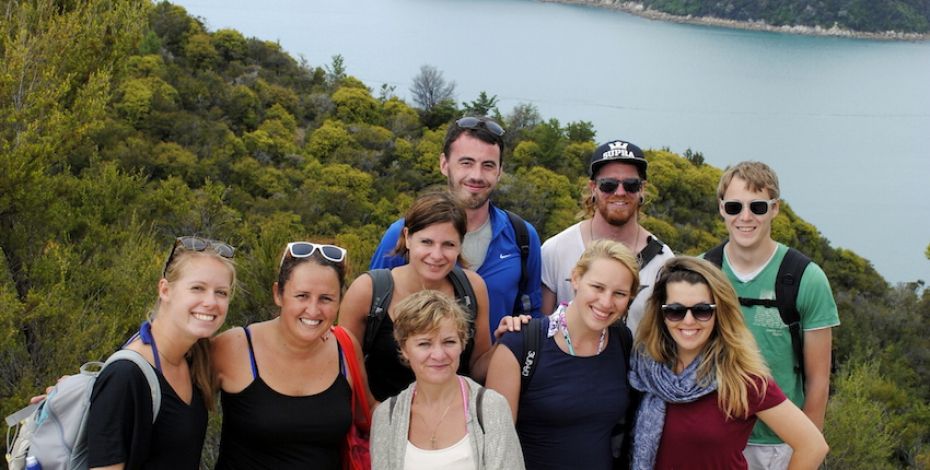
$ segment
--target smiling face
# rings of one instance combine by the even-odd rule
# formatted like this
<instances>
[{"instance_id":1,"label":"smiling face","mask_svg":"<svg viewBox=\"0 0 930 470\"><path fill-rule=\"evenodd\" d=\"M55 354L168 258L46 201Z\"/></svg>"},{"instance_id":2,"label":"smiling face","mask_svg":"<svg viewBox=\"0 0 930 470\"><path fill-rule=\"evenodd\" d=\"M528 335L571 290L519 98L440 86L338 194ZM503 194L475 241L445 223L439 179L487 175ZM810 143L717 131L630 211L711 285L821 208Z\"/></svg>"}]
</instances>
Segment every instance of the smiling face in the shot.
<instances>
[{"instance_id":1,"label":"smiling face","mask_svg":"<svg viewBox=\"0 0 930 470\"><path fill-rule=\"evenodd\" d=\"M708 342L714 330L716 319L716 315L705 321L697 321L690 309L681 321L664 320L664 324L677 347L677 356L683 365L687 366L701 352ZM694 284L683 282L671 282L667 284L667 295L666 304L680 304L688 307L702 303L713 304L714 300L709 288L705 283Z\"/></svg>"},{"instance_id":2,"label":"smiling face","mask_svg":"<svg viewBox=\"0 0 930 470\"><path fill-rule=\"evenodd\" d=\"M495 144L485 142L464 132L451 144L449 154L443 154L440 158L440 169L443 175L448 178L449 190L467 209L477 209L487 204L490 196L497 184L501 175L500 158L500 148Z\"/></svg>"},{"instance_id":3,"label":"smiling face","mask_svg":"<svg viewBox=\"0 0 930 470\"><path fill-rule=\"evenodd\" d=\"M723 196L723 201L735 200L743 202L742 212L735 215L729 215L724 211L723 204L719 204L719 211L725 222L729 235L729 240L743 249L749 250L760 249L771 241L772 222L779 212L779 202L772 204L766 214L758 215L752 212L749 207L749 203L754 200L768 200L773 198L765 188L753 192L742 178L734 175Z\"/></svg>"},{"instance_id":4,"label":"smiling face","mask_svg":"<svg viewBox=\"0 0 930 470\"><path fill-rule=\"evenodd\" d=\"M621 226L634 219L640 205L640 198L644 191L646 182L643 180L643 186L638 193L627 193L622 184L612 193L605 193L600 191L597 186L597 179L604 178L613 178L619 180L634 178L639 179L637 167L631 164L612 162L603 165L597 172L595 179L589 182L590 188L596 199L596 212L611 225Z\"/></svg>"},{"instance_id":5,"label":"smiling face","mask_svg":"<svg viewBox=\"0 0 930 470\"><path fill-rule=\"evenodd\" d=\"M227 314L232 286L233 277L229 267L217 258L211 256L191 254L191 258L178 268L178 276L171 281L163 278L159 283L159 311L157 316L171 323L176 330L194 339L209 338L222 326Z\"/></svg>"},{"instance_id":6,"label":"smiling face","mask_svg":"<svg viewBox=\"0 0 930 470\"><path fill-rule=\"evenodd\" d=\"M572 283L575 293L571 306L580 316L585 326L594 331L600 331L609 326L626 313L630 302L633 276L629 269L620 262L611 258L597 258L592 261L588 269L583 275L579 275L577 271L573 272Z\"/></svg>"},{"instance_id":7,"label":"smiling face","mask_svg":"<svg viewBox=\"0 0 930 470\"><path fill-rule=\"evenodd\" d=\"M461 252L461 236L451 222L443 222L428 226L416 232L409 233L407 228L403 229L410 264L418 275L425 281L438 281L444 279L453 268Z\"/></svg>"},{"instance_id":8,"label":"smiling face","mask_svg":"<svg viewBox=\"0 0 930 470\"><path fill-rule=\"evenodd\" d=\"M443 318L435 330L410 335L401 346L401 354L409 364L416 377L416 381L437 384L441 384L455 377L463 347L459 332L452 318Z\"/></svg>"},{"instance_id":9,"label":"smiling face","mask_svg":"<svg viewBox=\"0 0 930 470\"><path fill-rule=\"evenodd\" d=\"M336 318L339 307L341 294L339 278L334 268L308 260L294 266L282 292L276 282L274 289L275 302L280 308L280 320L285 323L287 330L296 337L309 341L317 339L327 333Z\"/></svg>"}]
</instances>

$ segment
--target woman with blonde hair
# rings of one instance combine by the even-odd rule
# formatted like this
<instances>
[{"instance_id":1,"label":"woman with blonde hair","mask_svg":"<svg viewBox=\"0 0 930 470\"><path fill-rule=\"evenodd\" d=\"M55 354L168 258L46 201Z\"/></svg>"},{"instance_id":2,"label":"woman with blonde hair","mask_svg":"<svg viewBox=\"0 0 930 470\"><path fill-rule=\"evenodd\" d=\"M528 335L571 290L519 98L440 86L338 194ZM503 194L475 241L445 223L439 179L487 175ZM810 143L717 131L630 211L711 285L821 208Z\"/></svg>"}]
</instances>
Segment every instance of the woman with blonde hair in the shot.
<instances>
[{"instance_id":1,"label":"woman with blonde hair","mask_svg":"<svg viewBox=\"0 0 930 470\"><path fill-rule=\"evenodd\" d=\"M639 285L637 258L623 244L608 240L600 240L590 245L583 253L572 272L571 282L576 295L570 304L561 304L548 318L536 319L521 329L526 333L506 333L500 341L505 347L495 348L486 384L506 397L511 407L528 469L561 468L610 469L613 465L611 439L615 426L626 418L631 401L626 364L632 339L629 329L620 322L625 316ZM539 346L531 358L527 346L535 342ZM524 379L524 370L530 378Z\"/></svg>"},{"instance_id":2,"label":"woman with blonde hair","mask_svg":"<svg viewBox=\"0 0 930 470\"><path fill-rule=\"evenodd\" d=\"M485 389L473 380L457 374L459 360L470 333L469 320L462 307L446 294L432 290L422 290L407 297L396 305L393 334L400 349L401 360L409 365L416 380L403 391L380 405L374 413L371 437L372 464L374 469L523 469L523 459L507 401L499 393Z\"/></svg>"},{"instance_id":3,"label":"woman with blonde hair","mask_svg":"<svg viewBox=\"0 0 930 470\"><path fill-rule=\"evenodd\" d=\"M225 243L192 236L176 238L157 285L158 297L149 318L124 348L139 354L155 369L161 392L157 420L153 415L153 397L143 371L130 361L120 360L105 368L94 383L86 429L89 467L110 469L169 468L189 469L198 468L207 427L207 412L214 405L216 381L210 362L210 339L225 321L230 300L236 284L236 273L232 258L235 250Z\"/></svg>"},{"instance_id":4,"label":"woman with blonde hair","mask_svg":"<svg viewBox=\"0 0 930 470\"><path fill-rule=\"evenodd\" d=\"M634 469L706 468L748 468L742 452L758 417L795 450L788 468L817 468L829 449L820 432L801 410L788 400L772 379L750 332L745 326L735 291L721 272L708 261L692 257L678 256L666 262L657 280L638 331L631 364L630 384L644 393L634 429Z\"/></svg>"}]
</instances>

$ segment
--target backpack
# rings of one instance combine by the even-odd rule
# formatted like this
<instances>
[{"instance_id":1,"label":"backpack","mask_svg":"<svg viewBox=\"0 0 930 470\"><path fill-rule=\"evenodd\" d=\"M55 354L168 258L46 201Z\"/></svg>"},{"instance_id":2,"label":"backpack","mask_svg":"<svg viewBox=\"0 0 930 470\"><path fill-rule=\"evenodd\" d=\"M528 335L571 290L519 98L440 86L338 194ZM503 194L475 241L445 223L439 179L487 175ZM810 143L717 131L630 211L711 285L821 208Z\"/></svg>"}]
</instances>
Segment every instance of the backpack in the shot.
<instances>
[{"instance_id":1,"label":"backpack","mask_svg":"<svg viewBox=\"0 0 930 470\"><path fill-rule=\"evenodd\" d=\"M88 468L86 438L86 428L92 390L97 377L108 365L120 360L129 360L136 364L143 372L151 390L154 422L159 413L161 394L159 383L153 367L137 352L123 349L118 351L109 357L104 364L96 361L83 364L78 374L69 376L59 382L43 401L25 408L7 417L8 437L7 462L11 470L24 470L27 455L36 457L43 470L84 470Z\"/></svg>"},{"instance_id":2,"label":"backpack","mask_svg":"<svg viewBox=\"0 0 930 470\"><path fill-rule=\"evenodd\" d=\"M532 305L530 297L528 293L528 278L526 266L530 251L529 242L529 234L524 220L518 215L506 209L505 211L514 230L517 244L520 252L521 264L521 276L517 291L522 294L517 296L513 310L514 314L531 314Z\"/></svg>"},{"instance_id":3,"label":"backpack","mask_svg":"<svg viewBox=\"0 0 930 470\"><path fill-rule=\"evenodd\" d=\"M653 236L649 236L647 239L647 244L637 255L638 267L641 269L647 265L657 255L663 253L663 244L660 240Z\"/></svg>"},{"instance_id":4,"label":"backpack","mask_svg":"<svg viewBox=\"0 0 930 470\"><path fill-rule=\"evenodd\" d=\"M375 269L367 273L372 279L372 300L366 323L366 328L362 345L363 353L367 356L376 338L376 334L385 316L392 297L394 284L390 269ZM463 269L456 265L448 276L453 286L455 297L466 309L470 317L470 337L474 338L475 322L478 308L474 290ZM466 349L470 356L470 348L466 347Z\"/></svg>"},{"instance_id":5,"label":"backpack","mask_svg":"<svg viewBox=\"0 0 930 470\"><path fill-rule=\"evenodd\" d=\"M801 330L800 315L796 305L800 287L800 280L811 259L796 249L789 247L778 269L775 285L775 299L755 299L739 297L739 301L742 306L761 306L778 308L781 319L789 329L795 361L795 370L803 381L805 376L804 371L803 348L803 334ZM704 258L722 268L725 241L704 254Z\"/></svg>"}]
</instances>

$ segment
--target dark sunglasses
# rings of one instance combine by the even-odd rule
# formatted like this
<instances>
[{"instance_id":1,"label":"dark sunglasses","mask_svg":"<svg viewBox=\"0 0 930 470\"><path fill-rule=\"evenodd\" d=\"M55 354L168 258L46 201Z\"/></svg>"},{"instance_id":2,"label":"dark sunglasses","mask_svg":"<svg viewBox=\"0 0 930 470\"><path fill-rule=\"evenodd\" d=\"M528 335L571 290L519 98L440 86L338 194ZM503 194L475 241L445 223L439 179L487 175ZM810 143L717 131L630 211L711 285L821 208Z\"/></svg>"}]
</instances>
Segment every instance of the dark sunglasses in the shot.
<instances>
[{"instance_id":1,"label":"dark sunglasses","mask_svg":"<svg viewBox=\"0 0 930 470\"><path fill-rule=\"evenodd\" d=\"M626 178L621 180L614 178L599 178L597 181L597 186L600 191L607 194L612 194L622 185L626 193L637 193L641 191L643 184L643 180L636 178Z\"/></svg>"},{"instance_id":2,"label":"dark sunglasses","mask_svg":"<svg viewBox=\"0 0 930 470\"><path fill-rule=\"evenodd\" d=\"M693 318L698 321L704 322L710 320L714 315L716 304L701 303L688 307L676 302L672 304L662 304L661 310L666 320L675 322L682 321L685 317L688 311L691 311Z\"/></svg>"},{"instance_id":3,"label":"dark sunglasses","mask_svg":"<svg viewBox=\"0 0 930 470\"><path fill-rule=\"evenodd\" d=\"M454 121L456 125L461 128L475 130L482 128L486 129L494 135L500 137L506 132L499 124L489 119L482 119L475 117L465 117Z\"/></svg>"},{"instance_id":4,"label":"dark sunglasses","mask_svg":"<svg viewBox=\"0 0 930 470\"><path fill-rule=\"evenodd\" d=\"M279 265L282 265L288 254L294 258L304 258L312 256L318 249L324 259L336 263L342 263L345 259L347 250L339 246L324 244L318 244L310 242L289 242Z\"/></svg>"},{"instance_id":5,"label":"dark sunglasses","mask_svg":"<svg viewBox=\"0 0 930 470\"><path fill-rule=\"evenodd\" d=\"M756 215L764 215L769 212L771 206L778 200L774 199L768 200L753 200L748 203L751 212ZM737 200L724 200L722 203L723 209L726 214L733 216L740 214L743 210L744 202Z\"/></svg>"},{"instance_id":6,"label":"dark sunglasses","mask_svg":"<svg viewBox=\"0 0 930 470\"><path fill-rule=\"evenodd\" d=\"M235 250L233 247L225 243L209 239L191 236L183 236L177 238L167 259L163 271L163 277L167 276L167 270L171 263L179 247L186 251L191 251L202 252L210 248L220 256L226 258L233 258Z\"/></svg>"}]
</instances>

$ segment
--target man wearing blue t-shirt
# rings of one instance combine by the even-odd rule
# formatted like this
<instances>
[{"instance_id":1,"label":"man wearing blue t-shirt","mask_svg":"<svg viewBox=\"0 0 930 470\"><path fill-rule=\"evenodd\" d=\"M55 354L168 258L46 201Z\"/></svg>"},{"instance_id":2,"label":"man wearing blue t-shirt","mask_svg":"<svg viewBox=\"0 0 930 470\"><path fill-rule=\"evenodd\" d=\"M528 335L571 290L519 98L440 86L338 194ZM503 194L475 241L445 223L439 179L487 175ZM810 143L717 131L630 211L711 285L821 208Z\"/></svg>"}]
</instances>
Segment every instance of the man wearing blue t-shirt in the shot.
<instances>
[{"instance_id":1,"label":"man wearing blue t-shirt","mask_svg":"<svg viewBox=\"0 0 930 470\"><path fill-rule=\"evenodd\" d=\"M451 124L447 131L439 161L441 173L448 178L449 191L465 206L467 217L467 231L462 247L462 255L469 264L486 281L490 304L489 321L492 331L504 316L527 313L538 316L541 302L540 279L541 261L539 236L531 223L524 222L528 235L528 251L525 264L526 276L525 287L521 289L523 266L520 248L514 228L506 212L490 203L490 196L498 183L502 172L503 138L504 130L497 122L485 117L464 117ZM391 225L384 234L371 260L370 269L391 268L405 264L404 258L391 254L403 229L404 220L400 219Z\"/></svg>"}]
</instances>

